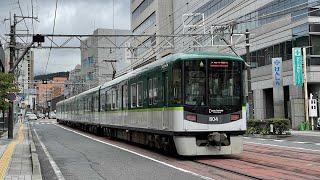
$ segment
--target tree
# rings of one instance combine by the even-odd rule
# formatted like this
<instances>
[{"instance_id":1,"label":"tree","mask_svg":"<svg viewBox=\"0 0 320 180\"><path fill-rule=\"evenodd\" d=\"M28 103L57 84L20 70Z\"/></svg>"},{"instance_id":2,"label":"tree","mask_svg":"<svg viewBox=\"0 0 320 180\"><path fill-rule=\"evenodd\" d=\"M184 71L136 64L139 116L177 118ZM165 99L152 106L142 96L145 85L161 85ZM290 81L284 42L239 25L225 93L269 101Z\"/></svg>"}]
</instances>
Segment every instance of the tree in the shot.
<instances>
[{"instance_id":1,"label":"tree","mask_svg":"<svg viewBox=\"0 0 320 180\"><path fill-rule=\"evenodd\" d=\"M9 105L9 103L7 99L8 94L11 93L18 92L19 90L15 87L13 83L12 83L14 79L14 75L13 74L1 73L0 74L0 110L4 110L8 109Z\"/></svg>"}]
</instances>

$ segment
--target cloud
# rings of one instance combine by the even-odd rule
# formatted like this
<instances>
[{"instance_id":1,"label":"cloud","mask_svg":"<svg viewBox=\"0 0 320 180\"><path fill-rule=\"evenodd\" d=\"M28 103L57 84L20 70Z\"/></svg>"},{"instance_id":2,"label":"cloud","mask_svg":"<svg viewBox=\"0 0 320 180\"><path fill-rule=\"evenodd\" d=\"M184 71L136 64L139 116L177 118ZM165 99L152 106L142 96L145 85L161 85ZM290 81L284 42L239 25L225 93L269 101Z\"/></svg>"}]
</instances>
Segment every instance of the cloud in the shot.
<instances>
[{"instance_id":1,"label":"cloud","mask_svg":"<svg viewBox=\"0 0 320 180\"><path fill-rule=\"evenodd\" d=\"M92 34L93 30L99 28L113 28L113 0L58 0L58 5L55 29L55 34ZM76 64L80 64L80 49L52 49L51 56L48 65L48 72L66 71L72 69ZM38 16L40 23L34 23L35 29L35 33L46 34L51 34L53 26L55 7L55 0L33 0L34 4L34 15ZM114 0L115 4L114 5L114 27L120 29L130 29L130 0ZM8 32L8 21L5 26L2 21L4 17L8 17L10 11L19 15L20 15L19 5L14 1L0 1L0 34L3 35ZM45 65L47 62L49 53L49 49L34 49L35 57L35 74L43 73ZM24 1L20 0L21 7L23 11L24 15L31 15L31 1L27 0ZM75 46L79 45L78 40L73 40L69 44ZM32 26L30 20L25 20L30 30ZM20 23L18 27L21 29L25 28L24 23ZM50 43L47 39L44 45L49 47ZM61 44L63 41L57 41Z\"/></svg>"}]
</instances>

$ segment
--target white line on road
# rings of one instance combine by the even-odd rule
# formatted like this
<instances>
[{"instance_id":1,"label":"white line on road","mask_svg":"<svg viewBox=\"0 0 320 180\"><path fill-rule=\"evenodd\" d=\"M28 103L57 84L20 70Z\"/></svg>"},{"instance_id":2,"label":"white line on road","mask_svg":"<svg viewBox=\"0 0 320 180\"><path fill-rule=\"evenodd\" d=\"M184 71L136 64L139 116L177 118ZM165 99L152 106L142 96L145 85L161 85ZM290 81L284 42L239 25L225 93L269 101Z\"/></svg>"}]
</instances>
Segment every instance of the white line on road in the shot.
<instances>
[{"instance_id":1,"label":"white line on road","mask_svg":"<svg viewBox=\"0 0 320 180\"><path fill-rule=\"evenodd\" d=\"M315 152L320 152L320 150L318 150L303 148L295 147L285 146L270 144L259 143L253 142L246 142L244 143L250 144L254 144L268 146L278 147L285 148L294 149L301 150L305 150Z\"/></svg>"},{"instance_id":2,"label":"white line on road","mask_svg":"<svg viewBox=\"0 0 320 180\"><path fill-rule=\"evenodd\" d=\"M293 143L302 144L313 144L315 143L307 142L302 142L296 141L292 141Z\"/></svg>"},{"instance_id":3,"label":"white line on road","mask_svg":"<svg viewBox=\"0 0 320 180\"><path fill-rule=\"evenodd\" d=\"M201 175L188 170L183 169L167 163L153 158L139 153L116 145L102 141L89 136L76 131L70 129L62 126L60 125L54 124L54 125L69 131L80 135L82 136L98 142L114 147L128 152L142 157L150 160L161 164L175 169L183 172L191 174L198 177L203 178L201 179L213 180L212 178L204 176Z\"/></svg>"},{"instance_id":4,"label":"white line on road","mask_svg":"<svg viewBox=\"0 0 320 180\"><path fill-rule=\"evenodd\" d=\"M280 140L276 139L272 141L279 142L284 142L286 140Z\"/></svg>"},{"instance_id":5,"label":"white line on road","mask_svg":"<svg viewBox=\"0 0 320 180\"><path fill-rule=\"evenodd\" d=\"M49 153L47 149L40 139L35 129L33 129L37 138L39 141L39 142L47 157L56 175L59 180L65 180L65 179L56 163L55 162L52 157Z\"/></svg>"}]
</instances>

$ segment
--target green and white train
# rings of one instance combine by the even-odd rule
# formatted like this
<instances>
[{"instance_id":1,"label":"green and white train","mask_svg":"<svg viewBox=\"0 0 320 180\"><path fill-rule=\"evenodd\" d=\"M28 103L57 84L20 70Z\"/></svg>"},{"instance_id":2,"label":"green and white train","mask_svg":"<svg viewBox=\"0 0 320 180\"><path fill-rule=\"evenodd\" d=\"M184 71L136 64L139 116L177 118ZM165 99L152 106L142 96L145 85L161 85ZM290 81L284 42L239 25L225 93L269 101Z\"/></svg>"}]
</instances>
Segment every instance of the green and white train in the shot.
<instances>
[{"instance_id":1,"label":"green and white train","mask_svg":"<svg viewBox=\"0 0 320 180\"><path fill-rule=\"evenodd\" d=\"M57 118L59 122L103 135L133 142L168 151L176 150L179 155L188 156L238 154L242 152L243 148L242 136L246 130L246 110L243 95L243 80L242 73L245 62L239 57L230 55L205 52L196 52L192 53L182 53L170 55L126 74L104 84L62 101L57 104Z\"/></svg>"}]
</instances>

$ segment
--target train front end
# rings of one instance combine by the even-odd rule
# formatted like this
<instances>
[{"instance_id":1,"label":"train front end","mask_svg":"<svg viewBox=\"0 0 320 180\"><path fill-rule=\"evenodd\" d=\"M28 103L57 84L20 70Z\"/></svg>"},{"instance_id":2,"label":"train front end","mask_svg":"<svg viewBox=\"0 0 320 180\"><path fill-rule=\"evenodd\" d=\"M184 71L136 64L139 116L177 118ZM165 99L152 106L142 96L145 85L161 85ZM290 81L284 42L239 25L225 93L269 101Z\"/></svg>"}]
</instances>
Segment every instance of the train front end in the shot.
<instances>
[{"instance_id":1,"label":"train front end","mask_svg":"<svg viewBox=\"0 0 320 180\"><path fill-rule=\"evenodd\" d=\"M176 119L183 119L181 123L176 127L178 131L174 137L175 144L178 154L187 156L202 155L219 155L238 154L242 152L243 148L243 143L242 136L246 130L246 108L243 96L243 59L227 56L226 57L212 58L213 59L203 58L184 60L182 64L182 85L183 113L177 114Z\"/></svg>"}]
</instances>

